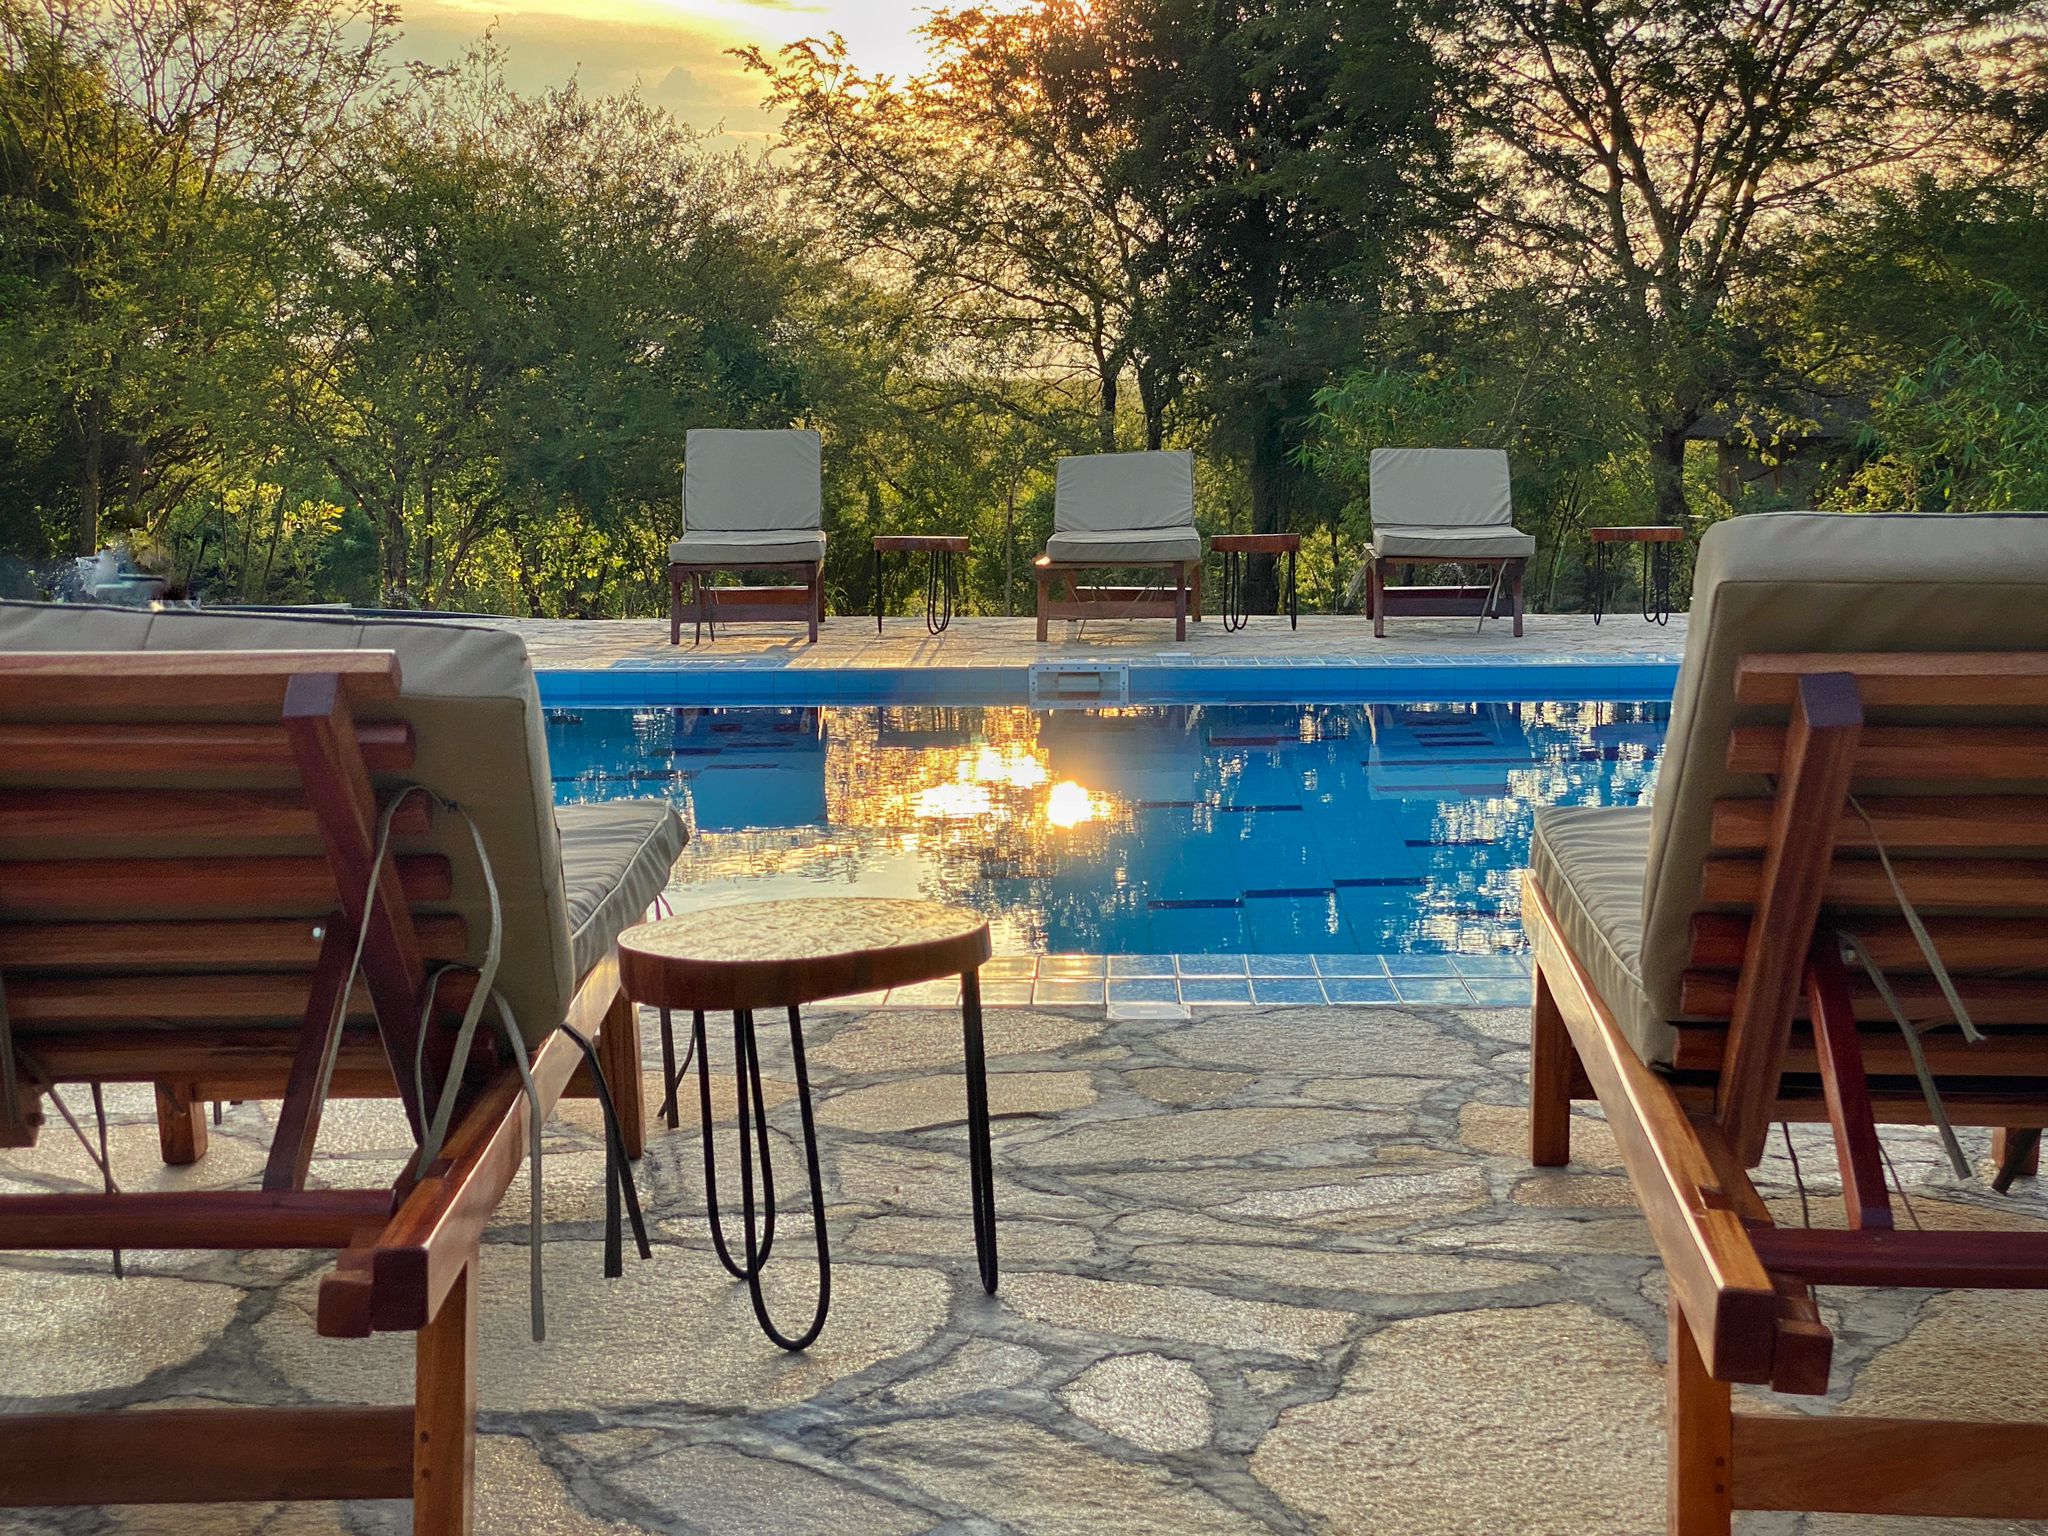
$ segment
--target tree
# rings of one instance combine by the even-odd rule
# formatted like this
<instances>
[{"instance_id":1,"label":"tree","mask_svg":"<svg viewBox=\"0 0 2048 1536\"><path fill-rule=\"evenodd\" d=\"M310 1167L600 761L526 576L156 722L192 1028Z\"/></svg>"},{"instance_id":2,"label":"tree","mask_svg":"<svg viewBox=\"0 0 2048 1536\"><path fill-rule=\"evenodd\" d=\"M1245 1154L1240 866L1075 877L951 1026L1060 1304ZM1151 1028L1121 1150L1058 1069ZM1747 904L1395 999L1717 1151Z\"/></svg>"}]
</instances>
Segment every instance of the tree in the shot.
<instances>
[{"instance_id":1,"label":"tree","mask_svg":"<svg viewBox=\"0 0 2048 1536\"><path fill-rule=\"evenodd\" d=\"M1117 39L1117 80L1104 93L1132 136L1120 170L1139 201L1156 208L1165 235L1150 252L1167 295L1150 320L1179 350L1222 446L1245 465L1253 531L1285 531L1302 518L1309 471L1302 454L1316 390L1353 365L1375 323L1412 275L1426 235L1441 227L1453 206L1445 83L1426 33L1436 14L1426 0L1106 0L1094 8L1098 26ZM1271 556L1252 561L1248 600L1270 610L1278 599Z\"/></svg>"},{"instance_id":2,"label":"tree","mask_svg":"<svg viewBox=\"0 0 2048 1536\"><path fill-rule=\"evenodd\" d=\"M273 241L261 215L318 171L381 76L396 12L381 0L230 0L202 6L161 0L0 0L0 296L8 321L0 336L0 434L44 456L43 482L75 553L96 550L110 505L119 527L136 528L188 490L218 456L222 426L266 362Z\"/></svg>"},{"instance_id":3,"label":"tree","mask_svg":"<svg viewBox=\"0 0 2048 1536\"><path fill-rule=\"evenodd\" d=\"M1683 460L1687 430L1772 366L1767 349L1733 322L1736 309L1766 313L1770 287L1787 275L1798 241L1842 205L1923 167L1948 165L1993 182L2037 153L2048 122L2040 60L2045 7L2036 0L1485 0L1472 8L1472 47L1485 81L1471 100L1475 162L1491 175L1482 234L1500 263L1546 272L1577 289L1615 346L1653 469L1657 517L1677 523L1688 513Z\"/></svg>"}]
</instances>

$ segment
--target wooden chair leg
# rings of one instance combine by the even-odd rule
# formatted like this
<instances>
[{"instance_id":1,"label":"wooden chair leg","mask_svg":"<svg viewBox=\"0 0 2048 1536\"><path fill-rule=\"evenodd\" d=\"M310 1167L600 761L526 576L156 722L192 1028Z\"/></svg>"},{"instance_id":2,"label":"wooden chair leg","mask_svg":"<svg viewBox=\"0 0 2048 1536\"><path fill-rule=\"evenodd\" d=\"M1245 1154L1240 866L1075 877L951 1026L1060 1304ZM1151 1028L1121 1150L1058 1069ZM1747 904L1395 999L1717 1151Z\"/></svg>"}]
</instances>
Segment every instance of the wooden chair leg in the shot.
<instances>
[{"instance_id":1,"label":"wooden chair leg","mask_svg":"<svg viewBox=\"0 0 2048 1536\"><path fill-rule=\"evenodd\" d=\"M162 1157L165 1165L188 1166L199 1161L207 1151L209 1135L205 1105L196 1085L158 1083L155 1090L158 1127Z\"/></svg>"},{"instance_id":2,"label":"wooden chair leg","mask_svg":"<svg viewBox=\"0 0 2048 1536\"><path fill-rule=\"evenodd\" d=\"M682 623L682 577L678 568L672 565L669 570L669 581L670 595L669 612L672 646L679 646Z\"/></svg>"},{"instance_id":3,"label":"wooden chair leg","mask_svg":"<svg viewBox=\"0 0 2048 1536\"><path fill-rule=\"evenodd\" d=\"M597 1043L599 1060L611 1093L627 1157L638 1160L644 1151L646 1135L645 1097L642 1067L642 1051L636 1006L621 992L614 997L603 1022Z\"/></svg>"},{"instance_id":4,"label":"wooden chair leg","mask_svg":"<svg viewBox=\"0 0 2048 1536\"><path fill-rule=\"evenodd\" d=\"M824 599L821 567L814 567L808 583L807 606L809 644L817 644L819 625L823 617Z\"/></svg>"},{"instance_id":5,"label":"wooden chair leg","mask_svg":"<svg viewBox=\"0 0 2048 1536\"><path fill-rule=\"evenodd\" d=\"M1530 1163L1540 1167L1564 1166L1570 1162L1571 1090L1576 1074L1576 1051L1548 983L1539 966L1534 979L1531 1026L1530 1113Z\"/></svg>"},{"instance_id":6,"label":"wooden chair leg","mask_svg":"<svg viewBox=\"0 0 2048 1536\"><path fill-rule=\"evenodd\" d=\"M1197 561L1191 566L1190 617L1198 623L1203 618L1203 568L1201 562Z\"/></svg>"},{"instance_id":7,"label":"wooden chair leg","mask_svg":"<svg viewBox=\"0 0 2048 1536\"><path fill-rule=\"evenodd\" d=\"M470 1536L474 1529L477 1321L477 1258L473 1255L434 1319L416 1335L413 1536Z\"/></svg>"},{"instance_id":8,"label":"wooden chair leg","mask_svg":"<svg viewBox=\"0 0 2048 1536\"><path fill-rule=\"evenodd\" d=\"M1368 581L1368 607L1373 619L1375 639L1385 639L1386 633L1385 562L1378 557L1369 562Z\"/></svg>"},{"instance_id":9,"label":"wooden chair leg","mask_svg":"<svg viewBox=\"0 0 2048 1536\"><path fill-rule=\"evenodd\" d=\"M1524 583L1526 562L1517 561L1512 568L1513 635L1519 639L1524 633Z\"/></svg>"},{"instance_id":10,"label":"wooden chair leg","mask_svg":"<svg viewBox=\"0 0 2048 1536\"><path fill-rule=\"evenodd\" d=\"M1669 1307L1669 1359L1667 1367L1668 1536L1731 1536L1733 1507L1732 1451L1733 1423L1730 1387L1709 1376L1683 1313L1674 1301Z\"/></svg>"},{"instance_id":11,"label":"wooden chair leg","mask_svg":"<svg viewBox=\"0 0 2048 1536\"><path fill-rule=\"evenodd\" d=\"M2000 1193L2006 1192L2017 1178L2037 1177L2039 1173L2041 1133L2037 1128L2001 1128L1993 1132L1992 1159L1997 1169L1993 1186Z\"/></svg>"}]
</instances>

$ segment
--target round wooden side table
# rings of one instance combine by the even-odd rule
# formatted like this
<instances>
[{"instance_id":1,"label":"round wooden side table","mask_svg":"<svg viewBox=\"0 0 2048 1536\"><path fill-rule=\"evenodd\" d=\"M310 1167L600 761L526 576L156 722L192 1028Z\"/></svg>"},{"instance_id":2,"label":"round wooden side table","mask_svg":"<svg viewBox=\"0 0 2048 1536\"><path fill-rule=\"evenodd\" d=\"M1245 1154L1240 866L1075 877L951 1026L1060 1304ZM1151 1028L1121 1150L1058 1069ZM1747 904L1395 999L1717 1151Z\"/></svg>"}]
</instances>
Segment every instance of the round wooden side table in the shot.
<instances>
[{"instance_id":1,"label":"round wooden side table","mask_svg":"<svg viewBox=\"0 0 2048 1536\"><path fill-rule=\"evenodd\" d=\"M1253 554L1285 554L1287 558L1287 611L1292 629L1298 629L1298 601L1296 567L1301 538L1298 533L1269 534L1217 534L1210 539L1211 549L1223 556L1224 578L1224 619L1226 631L1233 632L1243 629L1249 621L1244 594L1246 556Z\"/></svg>"},{"instance_id":2,"label":"round wooden side table","mask_svg":"<svg viewBox=\"0 0 2048 1536\"><path fill-rule=\"evenodd\" d=\"M714 1246L727 1271L748 1283L755 1314L766 1336L787 1350L802 1350L820 1334L830 1307L830 1264L816 1131L802 1036L800 1006L818 1000L957 976L961 984L972 1215L980 1280L991 1295L997 1288L997 1250L979 967L992 953L988 924L972 910L919 900L822 898L741 904L677 916L630 928L618 939L623 989L630 1000L661 1009L668 1123L676 1124L674 1096L680 1077L674 1065L671 1010L691 1011L707 1204ZM818 1273L816 1313L806 1329L794 1337L779 1331L766 1306L760 1281L775 1237L776 1200L754 1014L760 1008L786 1008L814 1222ZM734 1260L720 1223L705 1018L712 1011L732 1013L743 1241L742 1260ZM757 1205L750 1135L760 1164L760 1198Z\"/></svg>"},{"instance_id":3,"label":"round wooden side table","mask_svg":"<svg viewBox=\"0 0 2048 1536\"><path fill-rule=\"evenodd\" d=\"M1673 524L1591 527L1587 531L1592 567L1590 586L1591 614L1597 627L1605 614L1610 580L1609 551L1617 544L1636 543L1642 551L1641 608L1644 619L1660 625L1667 624L1672 612L1672 590L1678 547L1686 537L1685 529Z\"/></svg>"},{"instance_id":4,"label":"round wooden side table","mask_svg":"<svg viewBox=\"0 0 2048 1536\"><path fill-rule=\"evenodd\" d=\"M927 556L926 619L928 634L941 634L949 625L959 602L958 560L964 559L970 545L967 536L923 535L880 535L872 537L876 632L882 634L883 602L883 557L885 553L923 553Z\"/></svg>"}]
</instances>

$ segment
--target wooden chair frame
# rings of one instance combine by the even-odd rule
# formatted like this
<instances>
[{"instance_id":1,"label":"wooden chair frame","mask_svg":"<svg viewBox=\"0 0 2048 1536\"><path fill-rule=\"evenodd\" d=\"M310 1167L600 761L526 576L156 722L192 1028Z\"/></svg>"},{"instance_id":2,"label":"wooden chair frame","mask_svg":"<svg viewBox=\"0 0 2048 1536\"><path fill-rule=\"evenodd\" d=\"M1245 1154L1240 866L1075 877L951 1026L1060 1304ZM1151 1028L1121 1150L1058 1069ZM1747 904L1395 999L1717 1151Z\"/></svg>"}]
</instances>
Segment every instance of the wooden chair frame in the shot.
<instances>
[{"instance_id":1,"label":"wooden chair frame","mask_svg":"<svg viewBox=\"0 0 2048 1536\"><path fill-rule=\"evenodd\" d=\"M1373 620L1375 638L1385 638L1387 617L1459 617L1500 618L1504 602L1512 618L1514 637L1524 635L1524 589L1527 557L1465 557L1433 559L1370 556L1366 588L1366 616ZM1440 585L1389 586L1386 579L1389 566L1410 566L1439 563L1484 567L1500 572L1499 578L1488 586Z\"/></svg>"},{"instance_id":2,"label":"wooden chair frame","mask_svg":"<svg viewBox=\"0 0 2048 1536\"><path fill-rule=\"evenodd\" d=\"M696 624L699 640L707 624L715 641L718 622L790 622L807 624L809 643L816 644L826 605L822 560L740 565L672 562L669 566L671 645L679 645L681 629L686 619ZM799 577L802 585L716 587L711 578L734 569Z\"/></svg>"},{"instance_id":3,"label":"wooden chair frame","mask_svg":"<svg viewBox=\"0 0 2048 1536\"><path fill-rule=\"evenodd\" d=\"M1737 704L1788 711L1788 725L1737 725L1728 744L1731 768L1776 775L1772 799L1718 801L1703 885L1707 902L1748 904L1749 917L1696 917L1685 1015L1726 1011L1726 1032L1688 1029L1672 1072L1645 1066L1567 941L1545 892L1525 882L1525 921L1537 956L1532 1024L1531 1161L1542 1167L1569 1161L1572 1101L1599 1100L1669 1276L1669 1529L1673 1536L1727 1536L1735 1509L2026 1519L2048 1517L2048 1425L1732 1412L1731 1382L1815 1395L1826 1392L1833 1343L1812 1298L1812 1286L2048 1289L2048 1234L1895 1230L1884 1186L1876 1124L1927 1121L1919 1091L1897 1081L1905 1055L1875 998L1845 976L1835 924L1844 911L1882 912L1893 898L1868 858L1872 834L1847 801L1854 779L2011 781L2048 778L2048 727L1864 724L1864 709L2048 708L2048 654L1748 656L1737 665ZM1957 973L2040 963L2048 928L2009 913L2048 910L2048 868L2033 859L1900 858L1902 876ZM2048 1122L2048 1038L2015 1027L1974 1048L1951 1036L1926 1042L1935 1072L1959 1075L1944 1097L1956 1123L2015 1128ZM1891 852L2013 849L2048 831L2048 799L1996 796L1858 798ZM1833 1129L1847 1209L1847 1230L1779 1230L1750 1179L1772 1120L1826 1121ZM2048 987L1962 977L1963 995L1986 1026L2048 1024ZM1921 958L1902 922L1857 920L1858 937L1905 970ZM1900 986L1910 1012L1945 1018L1923 988ZM1732 987L1706 968L1739 964Z\"/></svg>"},{"instance_id":4,"label":"wooden chair frame","mask_svg":"<svg viewBox=\"0 0 2048 1536\"><path fill-rule=\"evenodd\" d=\"M0 1417L0 1506L411 1498L418 1536L461 1536L473 1529L479 1237L521 1163L530 1111L514 1066L486 1047L472 1051L442 1154L385 1188L308 1190L304 1183L326 1096L400 1097L416 1129L435 1104L420 1098L412 1068L428 956L457 957L467 948L460 919L415 915L413 902L447 896L446 860L375 855L379 805L371 773L404 773L413 758L411 727L373 716L399 697L399 660L389 652L0 655L0 841L92 831L133 844L139 826L265 839L319 837L323 859L262 854L181 861L124 858L0 864L0 961L18 1022L63 1015L219 1018L246 993L253 1012L275 1010L281 995L304 1017L299 1031L217 1025L36 1034L22 1046L44 1083L155 1082L165 1149L181 1161L203 1153L207 1099L283 1099L261 1190L0 1196L0 1249L333 1249L339 1258L318 1288L317 1329L324 1337L416 1332L415 1400L390 1407L255 1407L19 1414ZM582 980L565 1020L595 1040L631 1157L644 1145L638 1031L612 955ZM283 790L5 789L7 782L89 780L109 752L175 774L263 773L291 786ZM594 1092L580 1048L558 1027L532 1052L531 1071L543 1114L565 1095ZM330 1082L320 1083L337 989L365 924L361 974L372 1024L345 1022ZM173 921L95 921L92 906L126 899L158 880ZM311 925L305 918L209 918L206 907L320 911L325 934L305 975ZM111 953L166 975L77 975ZM431 1023L427 1061L449 1064L453 1032ZM275 723L204 723L209 712L275 712ZM206 975L207 965L278 966L275 976ZM94 705L94 723L70 723L81 699ZM425 830L425 811L407 809L399 825ZM163 724L165 698L193 715ZM457 1012L465 989L442 987Z\"/></svg>"},{"instance_id":5,"label":"wooden chair frame","mask_svg":"<svg viewBox=\"0 0 2048 1536\"><path fill-rule=\"evenodd\" d=\"M1042 643L1049 639L1049 623L1055 619L1080 621L1167 617L1175 619L1176 641L1185 642L1187 621L1202 619L1202 560L1120 561L1103 564L1061 561L1042 555L1033 562L1036 581L1036 640ZM1077 578L1082 572L1106 570L1159 570L1170 574L1174 584L1171 595L1145 587L1078 585ZM1055 584L1065 591L1063 597L1054 595Z\"/></svg>"}]
</instances>

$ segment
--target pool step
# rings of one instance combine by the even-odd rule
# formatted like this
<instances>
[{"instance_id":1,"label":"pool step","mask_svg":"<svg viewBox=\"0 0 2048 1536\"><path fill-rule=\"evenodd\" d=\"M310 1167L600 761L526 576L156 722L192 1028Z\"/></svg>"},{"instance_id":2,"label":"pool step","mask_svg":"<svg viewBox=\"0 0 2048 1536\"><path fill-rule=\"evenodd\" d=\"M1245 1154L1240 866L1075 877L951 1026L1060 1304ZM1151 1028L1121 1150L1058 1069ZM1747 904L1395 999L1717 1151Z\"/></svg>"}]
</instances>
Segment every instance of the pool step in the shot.
<instances>
[{"instance_id":1,"label":"pool step","mask_svg":"<svg viewBox=\"0 0 2048 1536\"><path fill-rule=\"evenodd\" d=\"M1034 664L1029 669L1029 704L1036 708L1123 706L1130 702L1130 667L1122 663L1061 661Z\"/></svg>"}]
</instances>

